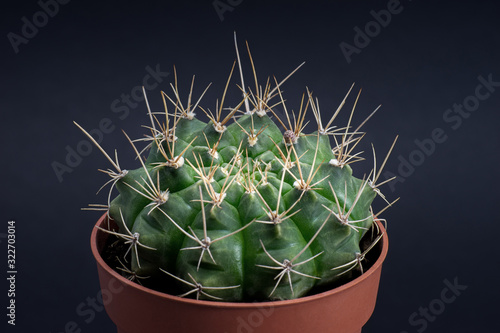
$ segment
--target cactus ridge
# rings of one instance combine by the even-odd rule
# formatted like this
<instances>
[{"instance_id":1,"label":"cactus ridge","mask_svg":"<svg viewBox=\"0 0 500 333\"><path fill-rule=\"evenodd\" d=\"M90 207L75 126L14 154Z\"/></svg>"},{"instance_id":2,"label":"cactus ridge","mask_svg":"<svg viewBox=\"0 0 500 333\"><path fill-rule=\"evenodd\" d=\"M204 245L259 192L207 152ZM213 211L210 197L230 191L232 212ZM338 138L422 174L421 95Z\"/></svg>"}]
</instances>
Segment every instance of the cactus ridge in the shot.
<instances>
[{"instance_id":1,"label":"cactus ridge","mask_svg":"<svg viewBox=\"0 0 500 333\"><path fill-rule=\"evenodd\" d=\"M297 115L287 111L280 86L287 78L272 88L269 79L264 88L258 86L254 68L256 91L248 93L243 89L243 100L227 112L223 105L230 78L225 88L221 103L217 103L215 114L199 105L207 87L196 103L192 104L193 79L187 103L182 104L177 86L177 72L172 87L174 98L162 92L165 108L164 121L159 121L162 116L151 112L146 96L151 134L133 142L126 134L142 166L134 170L121 170L116 153L114 160L94 141L116 170L103 171L112 178L104 185L112 183L107 205L94 205L94 209L107 210L108 216L118 223L119 230L101 229L119 237L128 247L118 269L132 280L159 290L199 299L233 301L288 299L304 296L319 287L332 285L349 278L357 268L363 272L362 263L366 254L381 237L376 237L368 249L361 249L360 241L369 230L374 231L372 203L377 194L387 201L378 188L387 182L377 183L388 156L377 171L374 148L374 168L368 176L360 179L353 176L350 164L363 159L354 150L363 136L360 126L352 132L352 111L347 126L339 128L332 125L353 87L349 91L328 122L323 126L318 102L309 91L304 95ZM305 134L307 109L312 109L318 126L316 131ZM208 118L207 123L196 117L196 109L201 109ZM146 147L140 152L134 145L138 142L147 142ZM111 201L111 190L118 189L119 195ZM168 110L168 102L176 108L171 114ZM284 108L284 115L278 114L277 106ZM277 96L281 99L273 105L271 99ZM148 151L145 161L141 156Z\"/></svg>"}]
</instances>

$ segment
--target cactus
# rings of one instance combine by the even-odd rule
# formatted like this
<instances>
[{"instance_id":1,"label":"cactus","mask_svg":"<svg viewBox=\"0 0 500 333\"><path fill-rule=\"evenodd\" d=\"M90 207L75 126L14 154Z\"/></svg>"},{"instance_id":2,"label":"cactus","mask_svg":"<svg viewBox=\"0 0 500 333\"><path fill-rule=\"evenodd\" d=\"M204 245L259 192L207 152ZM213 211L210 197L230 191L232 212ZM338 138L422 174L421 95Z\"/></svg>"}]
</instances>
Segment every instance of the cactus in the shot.
<instances>
[{"instance_id":1,"label":"cactus","mask_svg":"<svg viewBox=\"0 0 500 333\"><path fill-rule=\"evenodd\" d=\"M112 184L107 205L100 206L118 226L117 230L101 229L120 238L123 248L119 270L126 276L154 289L197 299L233 301L252 301L293 299L352 278L354 271L360 271L365 254L374 246L381 236L370 237L368 246L359 245L365 234L376 232L371 204L377 195L383 196L377 183L387 156L378 172L375 165L371 173L361 179L354 177L350 164L364 159L353 151L363 136L359 127L353 130L351 113L347 126L339 128L332 125L352 89L348 93L327 124L323 126L319 105L310 92L304 93L298 115L287 110L280 86L289 78L271 85L269 79L264 87L258 85L254 67L255 90L241 88L244 98L235 108L223 109L224 100L235 65L234 63L223 96L214 113L199 104L206 90L196 103L192 103L192 84L187 103L182 103L178 89L176 73L173 97L161 92L166 111L162 114L149 112L151 134L133 142L126 134L142 166L134 170L121 169L117 157L113 160L91 137L115 168L106 170ZM316 131L306 134L306 112L311 109L317 122ZM140 153L134 144L139 141L148 143ZM209 118L205 123L196 115L201 112ZM111 201L111 190L118 189L119 195ZM241 87L245 87L240 65ZM140 157L148 151L147 160Z\"/></svg>"}]
</instances>

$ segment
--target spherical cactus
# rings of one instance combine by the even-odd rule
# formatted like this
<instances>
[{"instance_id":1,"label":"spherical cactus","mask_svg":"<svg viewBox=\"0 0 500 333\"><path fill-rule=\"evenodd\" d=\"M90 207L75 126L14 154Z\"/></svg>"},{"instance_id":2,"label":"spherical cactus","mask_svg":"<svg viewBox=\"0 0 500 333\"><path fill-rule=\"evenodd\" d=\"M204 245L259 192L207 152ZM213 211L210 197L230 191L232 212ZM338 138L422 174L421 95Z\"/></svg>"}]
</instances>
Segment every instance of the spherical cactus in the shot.
<instances>
[{"instance_id":1,"label":"spherical cactus","mask_svg":"<svg viewBox=\"0 0 500 333\"><path fill-rule=\"evenodd\" d=\"M256 85L255 92L248 93L243 89L244 99L228 111L222 107L224 97L214 113L191 103L191 92L187 104L181 102L177 85L173 86L174 98L162 93L166 112L160 116L149 111L151 134L140 140L149 143L140 153L128 136L142 166L134 170L122 170L117 160L106 155L116 170L105 171L120 194L106 206L109 215L118 225L118 230L104 230L120 238L125 248L120 261L123 271L149 287L178 295L210 300L239 301L257 301L273 299L290 299L303 296L318 288L331 286L360 268L365 254L379 238L373 237L367 249L359 246L363 237L372 226L374 217L371 205L377 194L381 194L376 183L381 172L376 170L361 179L354 177L349 163L363 159L352 151L363 136L358 127L354 131L350 122L343 128L335 128L332 123L345 102L345 98L326 126L322 123L319 107L309 91L303 96L300 110L296 116L286 108L280 87L283 81L272 86L269 81L264 88ZM318 125L314 132L305 134L307 109L312 109ZM197 119L195 111L208 115L208 122ZM147 151L147 160L141 157Z\"/></svg>"}]
</instances>

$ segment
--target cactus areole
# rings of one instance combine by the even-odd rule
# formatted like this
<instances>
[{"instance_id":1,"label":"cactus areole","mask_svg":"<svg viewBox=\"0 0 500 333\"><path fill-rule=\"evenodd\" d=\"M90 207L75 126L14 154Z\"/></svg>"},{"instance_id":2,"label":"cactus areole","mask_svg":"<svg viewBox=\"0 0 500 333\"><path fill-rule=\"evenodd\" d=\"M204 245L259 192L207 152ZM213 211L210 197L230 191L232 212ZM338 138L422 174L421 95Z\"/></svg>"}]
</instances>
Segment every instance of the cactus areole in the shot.
<instances>
[{"instance_id":1,"label":"cactus areole","mask_svg":"<svg viewBox=\"0 0 500 333\"><path fill-rule=\"evenodd\" d=\"M319 105L310 92L304 94L298 115L287 109L281 90L282 82L259 87L243 89L243 98L234 108L223 108L225 92L214 113L192 102L192 87L187 102L181 101L176 78L172 97L162 92L165 109L163 113L149 111L150 131L144 138L133 141L126 136L137 154L139 167L135 169L121 169L116 156L114 160L102 150L116 170L103 171L111 177L111 191L115 188L120 194L101 207L119 227L101 230L115 236L121 243L122 252L117 256L117 268L123 275L147 287L183 297L226 302L245 302L292 299L348 281L363 272L364 256L382 238L373 222L374 214L371 205L377 195L382 195L376 183L382 170L375 170L361 178L354 177L350 163L363 159L353 151L364 135L351 124L352 115L344 126L336 127L332 123L346 99L336 112L320 115ZM314 131L306 132L306 112L311 109L317 124L308 124ZM369 242L363 246L361 241L366 234ZM323 127L322 116L331 120ZM207 115L207 122L199 118L203 114Z\"/></svg>"}]
</instances>

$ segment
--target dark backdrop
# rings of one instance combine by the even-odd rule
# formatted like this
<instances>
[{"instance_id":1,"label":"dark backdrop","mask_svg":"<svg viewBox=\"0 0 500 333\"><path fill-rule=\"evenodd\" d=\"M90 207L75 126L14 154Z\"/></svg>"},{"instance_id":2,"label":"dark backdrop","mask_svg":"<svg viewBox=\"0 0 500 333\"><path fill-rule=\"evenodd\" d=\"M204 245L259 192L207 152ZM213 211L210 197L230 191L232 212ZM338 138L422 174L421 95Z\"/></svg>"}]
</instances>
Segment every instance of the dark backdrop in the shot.
<instances>
[{"instance_id":1,"label":"dark backdrop","mask_svg":"<svg viewBox=\"0 0 500 333\"><path fill-rule=\"evenodd\" d=\"M3 277L0 297L2 325L10 332L63 332L68 322L75 322L81 332L113 332L114 327L104 311L96 311L93 317L77 315L76 309L89 298L95 298L99 288L95 264L89 248L89 235L99 213L80 211L89 203L105 203L106 192L94 197L94 193L108 179L96 169L111 167L98 151L85 152L84 137L72 123L74 119L90 130L106 124L101 143L109 152L118 147L123 166L138 167L120 129L137 138L146 132L137 125L147 124L146 106L136 92L149 72L157 70L156 79L150 79L149 99L155 111L161 108L160 90L169 90L174 64L179 72L179 86L185 94L192 75L196 73L196 96L210 82L214 82L201 105L214 108L235 57L232 31L237 31L244 65L248 73L249 61L244 52L244 41L248 40L261 80L273 75L281 78L303 61L307 62L284 87L287 103L296 109L306 85L319 97L323 112L334 110L353 81L363 90L355 117L356 125L379 104L383 106L367 125L363 148L367 161L354 166L359 177L371 167L371 141L382 157L398 133L400 137L386 170L400 178L382 191L389 199L402 198L394 207L382 215L389 220L390 251L383 271L376 310L363 332L492 332L497 330L498 296L498 192L500 83L499 8L494 1L427 1L419 0L347 2L236 1L115 1L97 2L69 1L54 7L54 0L2 2L1 18L1 86L2 140L0 233L2 274L6 274L7 220L16 221L16 327L7 325L8 285ZM66 162L68 151L79 149L88 156ZM353 93L340 120L342 125L353 103ZM239 95L232 93L227 105L236 105ZM445 292L449 284L456 285L455 295ZM375 207L382 208L385 202L377 200Z\"/></svg>"}]
</instances>

